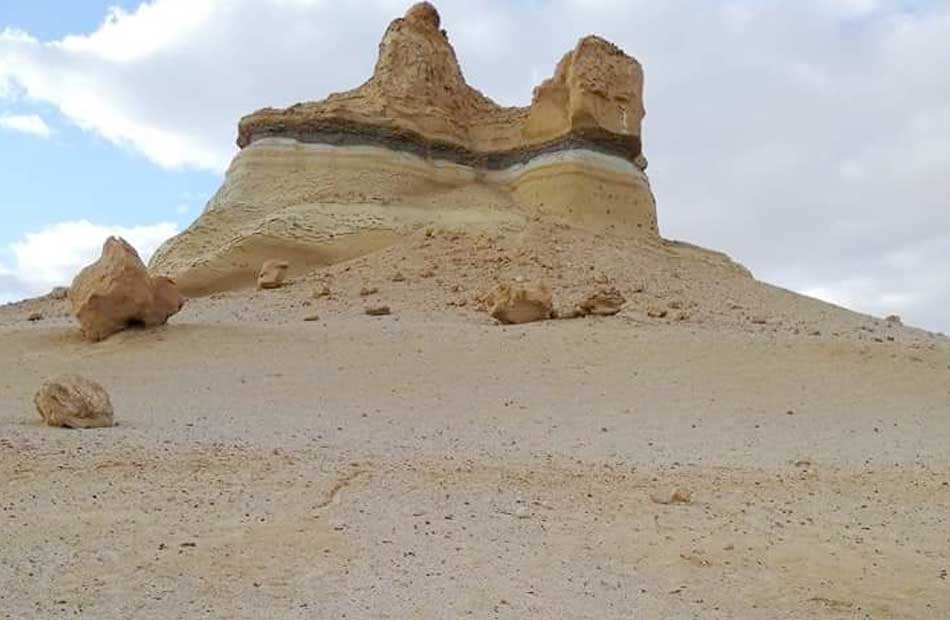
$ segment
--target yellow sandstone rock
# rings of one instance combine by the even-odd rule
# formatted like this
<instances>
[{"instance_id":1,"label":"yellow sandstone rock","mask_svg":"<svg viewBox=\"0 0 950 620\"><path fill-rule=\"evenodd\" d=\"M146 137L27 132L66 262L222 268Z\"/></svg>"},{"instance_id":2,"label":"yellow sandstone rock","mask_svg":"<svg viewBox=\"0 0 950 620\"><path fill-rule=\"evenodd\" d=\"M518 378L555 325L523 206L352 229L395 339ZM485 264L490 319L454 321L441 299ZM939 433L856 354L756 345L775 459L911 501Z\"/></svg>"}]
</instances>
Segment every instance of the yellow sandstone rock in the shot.
<instances>
[{"instance_id":1,"label":"yellow sandstone rock","mask_svg":"<svg viewBox=\"0 0 950 620\"><path fill-rule=\"evenodd\" d=\"M100 384L80 376L67 375L46 381L35 395L34 402L38 412L47 426L75 428L97 428L114 426L114 411L109 395Z\"/></svg>"},{"instance_id":2,"label":"yellow sandstone rock","mask_svg":"<svg viewBox=\"0 0 950 620\"><path fill-rule=\"evenodd\" d=\"M288 262L279 260L272 259L264 262L258 275L257 282L258 289L273 289L281 287L285 282L287 273L290 266Z\"/></svg>"},{"instance_id":3,"label":"yellow sandstone rock","mask_svg":"<svg viewBox=\"0 0 950 620\"><path fill-rule=\"evenodd\" d=\"M550 319L554 317L553 296L551 291L544 283L527 285L499 285L492 293L490 315L503 324L520 324Z\"/></svg>"},{"instance_id":4,"label":"yellow sandstone rock","mask_svg":"<svg viewBox=\"0 0 950 620\"><path fill-rule=\"evenodd\" d=\"M164 324L173 315L180 311L185 301L173 280L164 276L150 276L135 249L126 241L117 237L110 237L104 244L102 254L98 261L82 270L73 281L68 297L74 314L80 323L82 335L90 341L100 341L118 332L133 326L152 327Z\"/></svg>"},{"instance_id":5,"label":"yellow sandstone rock","mask_svg":"<svg viewBox=\"0 0 950 620\"><path fill-rule=\"evenodd\" d=\"M386 247L418 229L483 232L522 228L530 218L544 218L593 231L632 236L657 236L656 211L641 146L643 72L638 62L596 35L585 37L558 63L553 76L535 89L531 106L514 109L500 106L466 83L436 9L422 2L391 23L383 37L374 73L364 85L319 101L257 111L239 121L238 144L242 150L233 161L223 185L194 224L161 247L150 263L154 271L173 276L187 294L197 295L253 284L256 266L269 255L283 255L301 270L343 261Z\"/></svg>"}]
</instances>

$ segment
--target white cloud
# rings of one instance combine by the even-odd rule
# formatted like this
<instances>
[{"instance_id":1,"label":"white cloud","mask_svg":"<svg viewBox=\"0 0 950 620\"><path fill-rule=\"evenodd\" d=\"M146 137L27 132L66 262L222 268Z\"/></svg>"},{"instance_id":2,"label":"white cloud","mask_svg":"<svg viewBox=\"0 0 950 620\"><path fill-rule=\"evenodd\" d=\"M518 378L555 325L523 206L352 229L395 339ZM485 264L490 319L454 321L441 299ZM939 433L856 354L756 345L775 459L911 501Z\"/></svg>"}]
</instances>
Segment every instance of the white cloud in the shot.
<instances>
[{"instance_id":1,"label":"white cloud","mask_svg":"<svg viewBox=\"0 0 950 620\"><path fill-rule=\"evenodd\" d=\"M559 0L536 2L441 0L437 3L470 83L505 104L525 104L538 77L550 75L558 59L585 33L601 33L644 62L648 116L644 135L663 233L726 251L764 277L792 289L819 291L870 312L885 308L917 323L949 330L950 281L944 276L950 255L942 241L950 230L950 75L950 5L949 1L805 0L798 2L723 1ZM0 33L0 92L53 105L69 120L166 167L188 166L223 171L233 153L237 118L257 108L317 99L357 85L372 71L377 42L390 19L403 12L411 0L154 0L130 12L114 10L96 31L46 43L19 31ZM903 253L921 258L894 266L886 259Z\"/></svg>"},{"instance_id":2,"label":"white cloud","mask_svg":"<svg viewBox=\"0 0 950 620\"><path fill-rule=\"evenodd\" d=\"M161 243L178 232L177 224L167 222L133 227L97 225L87 221L71 221L53 224L37 232L28 233L21 239L11 244L9 250L14 259L13 267L5 267L0 263L0 302L46 293L55 286L68 285L79 271L99 257L103 243L110 236L121 236L132 244L146 263Z\"/></svg>"},{"instance_id":3,"label":"white cloud","mask_svg":"<svg viewBox=\"0 0 950 620\"><path fill-rule=\"evenodd\" d=\"M0 116L0 129L4 129L23 133L48 140L52 135L53 131L41 117L35 114L27 115L16 115L4 114Z\"/></svg>"},{"instance_id":4,"label":"white cloud","mask_svg":"<svg viewBox=\"0 0 950 620\"><path fill-rule=\"evenodd\" d=\"M859 16L874 12L880 8L880 4L879 0L823 0L822 4L833 11L853 16Z\"/></svg>"},{"instance_id":5,"label":"white cloud","mask_svg":"<svg viewBox=\"0 0 950 620\"><path fill-rule=\"evenodd\" d=\"M361 80L372 69L374 41L380 36L389 18L403 9L391 0L371 0L358 6L302 0L154 0L131 12L113 9L95 33L71 35L59 41L43 42L20 31L0 31L0 86L0 92L22 92L25 98L51 104L78 126L140 153L164 168L187 166L223 172L235 150L236 124L241 115L271 104L285 105L327 93Z\"/></svg>"},{"instance_id":6,"label":"white cloud","mask_svg":"<svg viewBox=\"0 0 950 620\"><path fill-rule=\"evenodd\" d=\"M187 43L193 37L214 18L213 9L225 6L220 2L209 0L164 0L159 2L143 3L135 11L129 12L120 7L110 8L104 21L97 31L89 35L71 35L50 45L71 54L99 59L114 63L127 63L137 61Z\"/></svg>"}]
</instances>

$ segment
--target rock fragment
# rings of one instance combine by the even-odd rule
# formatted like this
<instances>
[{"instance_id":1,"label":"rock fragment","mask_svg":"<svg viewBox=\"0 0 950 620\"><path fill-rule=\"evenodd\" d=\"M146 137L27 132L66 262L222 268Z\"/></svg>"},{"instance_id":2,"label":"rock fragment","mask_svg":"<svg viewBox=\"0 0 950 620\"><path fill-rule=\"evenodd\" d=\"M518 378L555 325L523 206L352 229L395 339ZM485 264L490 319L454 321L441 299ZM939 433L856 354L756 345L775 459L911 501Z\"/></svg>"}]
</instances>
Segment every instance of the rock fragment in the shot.
<instances>
[{"instance_id":1,"label":"rock fragment","mask_svg":"<svg viewBox=\"0 0 950 620\"><path fill-rule=\"evenodd\" d=\"M69 295L73 313L79 321L83 336L92 341L99 341L132 326L152 327L164 324L172 316L180 311L185 301L172 279L161 276L150 276L135 249L123 239L111 236L104 244L102 255L98 261L82 270L73 282Z\"/></svg>"},{"instance_id":2,"label":"rock fragment","mask_svg":"<svg viewBox=\"0 0 950 620\"><path fill-rule=\"evenodd\" d=\"M691 493L689 491L679 487L674 487L668 491L651 495L651 499L656 503L664 505L685 504L691 503L692 499Z\"/></svg>"},{"instance_id":3,"label":"rock fragment","mask_svg":"<svg viewBox=\"0 0 950 620\"><path fill-rule=\"evenodd\" d=\"M77 375L66 375L46 381L34 396L34 402L38 412L48 426L89 429L114 426L114 412L108 393L100 384Z\"/></svg>"},{"instance_id":4,"label":"rock fragment","mask_svg":"<svg viewBox=\"0 0 950 620\"><path fill-rule=\"evenodd\" d=\"M618 314L626 303L626 299L615 286L608 288L602 288L588 295L578 306L578 311L585 315L610 316Z\"/></svg>"},{"instance_id":5,"label":"rock fragment","mask_svg":"<svg viewBox=\"0 0 950 620\"><path fill-rule=\"evenodd\" d=\"M520 324L550 319L554 317L553 296L551 290L543 284L512 285L502 284L495 288L491 295L491 304L490 315L503 324Z\"/></svg>"},{"instance_id":6,"label":"rock fragment","mask_svg":"<svg viewBox=\"0 0 950 620\"><path fill-rule=\"evenodd\" d=\"M389 306L383 305L377 306L370 306L365 309L365 314L369 316L385 316L391 314L391 310Z\"/></svg>"},{"instance_id":7,"label":"rock fragment","mask_svg":"<svg viewBox=\"0 0 950 620\"><path fill-rule=\"evenodd\" d=\"M284 285L289 267L289 262L272 259L264 262L258 276L257 283L258 289L274 289L279 288Z\"/></svg>"}]
</instances>

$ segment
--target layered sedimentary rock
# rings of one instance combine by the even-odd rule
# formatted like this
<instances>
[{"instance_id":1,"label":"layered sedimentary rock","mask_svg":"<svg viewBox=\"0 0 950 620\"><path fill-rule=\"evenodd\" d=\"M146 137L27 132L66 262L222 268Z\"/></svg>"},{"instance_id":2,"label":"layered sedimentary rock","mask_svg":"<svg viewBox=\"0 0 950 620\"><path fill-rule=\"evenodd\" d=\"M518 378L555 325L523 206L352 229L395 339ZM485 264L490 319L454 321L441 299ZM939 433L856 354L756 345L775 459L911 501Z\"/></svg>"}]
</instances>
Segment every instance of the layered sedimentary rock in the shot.
<instances>
[{"instance_id":1,"label":"layered sedimentary rock","mask_svg":"<svg viewBox=\"0 0 950 620\"><path fill-rule=\"evenodd\" d=\"M196 223L157 251L151 267L174 278L191 295L253 283L262 255L289 260L297 269L349 259L385 246L422 225L461 229L518 227L531 217L553 218L578 227L628 234L657 235L656 214L641 147L643 74L640 65L614 45L596 36L585 37L559 62L553 77L536 88L530 107L503 108L467 84L435 8L422 2L391 23L383 38L373 77L356 89L285 109L263 109L240 120L238 144L242 149L230 167L225 182Z\"/></svg>"}]
</instances>

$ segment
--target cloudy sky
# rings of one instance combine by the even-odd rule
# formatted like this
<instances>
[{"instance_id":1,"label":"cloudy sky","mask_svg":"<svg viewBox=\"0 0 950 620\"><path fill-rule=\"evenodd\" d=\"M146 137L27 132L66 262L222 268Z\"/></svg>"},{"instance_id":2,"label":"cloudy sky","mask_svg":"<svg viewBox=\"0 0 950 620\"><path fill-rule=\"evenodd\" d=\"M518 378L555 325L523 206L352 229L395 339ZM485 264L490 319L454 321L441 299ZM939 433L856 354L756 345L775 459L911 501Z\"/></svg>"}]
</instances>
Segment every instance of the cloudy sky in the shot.
<instances>
[{"instance_id":1,"label":"cloudy sky","mask_svg":"<svg viewBox=\"0 0 950 620\"><path fill-rule=\"evenodd\" d=\"M534 85L550 75L556 62L582 35L598 32L644 63L647 78L645 142L664 235L723 250L768 281L877 315L899 313L910 323L950 332L950 0L663 0L443 0L437 3L470 83L504 104L527 104ZM23 297L69 281L77 268L93 257L106 234L122 233L146 254L194 218L217 187L232 155L238 117L257 108L314 99L360 84L371 72L379 39L389 20L405 12L407 0L74 0L0 2L0 301Z\"/></svg>"}]
</instances>

